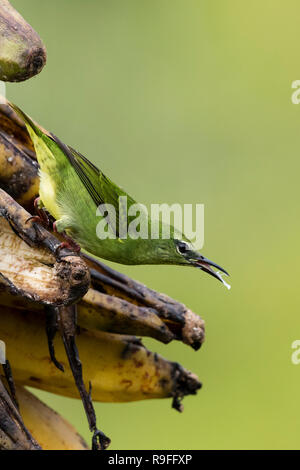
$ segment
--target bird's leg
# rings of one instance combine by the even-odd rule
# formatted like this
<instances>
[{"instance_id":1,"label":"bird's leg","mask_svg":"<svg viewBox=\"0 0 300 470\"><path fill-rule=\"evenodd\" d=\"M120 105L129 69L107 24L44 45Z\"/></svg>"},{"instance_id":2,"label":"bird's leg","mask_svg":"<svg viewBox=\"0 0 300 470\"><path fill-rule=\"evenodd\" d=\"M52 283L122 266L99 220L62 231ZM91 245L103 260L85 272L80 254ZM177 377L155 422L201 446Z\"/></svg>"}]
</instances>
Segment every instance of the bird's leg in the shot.
<instances>
[{"instance_id":1,"label":"bird's leg","mask_svg":"<svg viewBox=\"0 0 300 470\"><path fill-rule=\"evenodd\" d=\"M53 223L53 231L61 234L65 241L64 241L56 248L56 252L64 248L70 249L76 253L79 253L81 249L80 245L76 243L73 239L66 234L65 230L68 226L68 221L62 217L62 218L58 220Z\"/></svg>"},{"instance_id":2,"label":"bird's leg","mask_svg":"<svg viewBox=\"0 0 300 470\"><path fill-rule=\"evenodd\" d=\"M45 228L49 228L50 222L47 214L44 208L44 206L39 196L34 201L34 209L37 215L29 217L26 221L26 223L29 221L38 222L42 224Z\"/></svg>"}]
</instances>

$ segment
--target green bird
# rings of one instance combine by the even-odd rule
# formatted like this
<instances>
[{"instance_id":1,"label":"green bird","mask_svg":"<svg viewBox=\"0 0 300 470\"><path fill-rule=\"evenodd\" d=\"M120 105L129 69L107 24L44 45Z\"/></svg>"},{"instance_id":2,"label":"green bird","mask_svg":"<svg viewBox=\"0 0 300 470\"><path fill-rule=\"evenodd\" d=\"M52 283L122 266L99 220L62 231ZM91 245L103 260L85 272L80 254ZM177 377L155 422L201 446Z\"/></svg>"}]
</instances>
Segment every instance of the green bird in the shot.
<instances>
[{"instance_id":1,"label":"green bird","mask_svg":"<svg viewBox=\"0 0 300 470\"><path fill-rule=\"evenodd\" d=\"M159 264L190 266L197 267L221 281L229 288L228 284L223 279L221 273L228 274L223 268L206 258L194 249L190 240L183 235L179 234L173 226L165 227L164 222L159 222L158 238L140 238L120 235L119 227L125 224L127 229L132 221L132 217L125 216L126 211L120 210L119 198L126 200L127 210L137 202L108 178L92 163L85 157L59 140L56 136L44 130L14 104L9 104L24 121L35 148L37 158L40 168L39 208L45 208L55 220L54 228L57 232L65 234L81 246L83 250L95 256L126 265ZM99 220L107 222L109 236L99 239ZM111 205L114 209L114 219L97 210L98 206L105 207ZM155 221L144 214L149 234ZM170 229L170 238L163 238L162 234L165 228Z\"/></svg>"}]
</instances>

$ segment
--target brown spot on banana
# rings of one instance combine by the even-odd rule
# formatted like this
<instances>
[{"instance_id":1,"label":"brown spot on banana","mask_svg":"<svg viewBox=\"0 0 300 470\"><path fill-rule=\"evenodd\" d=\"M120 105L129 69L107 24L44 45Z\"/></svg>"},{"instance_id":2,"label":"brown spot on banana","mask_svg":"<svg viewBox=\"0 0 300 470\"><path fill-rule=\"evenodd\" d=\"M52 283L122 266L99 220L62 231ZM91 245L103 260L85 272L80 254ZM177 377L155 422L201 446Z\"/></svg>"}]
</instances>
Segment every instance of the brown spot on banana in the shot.
<instances>
[{"instance_id":1,"label":"brown spot on banana","mask_svg":"<svg viewBox=\"0 0 300 470\"><path fill-rule=\"evenodd\" d=\"M157 315L154 310L143 307L139 307L122 299L104 294L92 289L90 289L78 305L78 316L79 324L90 330L100 330L114 333L153 337L158 340L167 343L174 339L174 335Z\"/></svg>"},{"instance_id":2,"label":"brown spot on banana","mask_svg":"<svg viewBox=\"0 0 300 470\"><path fill-rule=\"evenodd\" d=\"M77 344L82 364L84 383L87 388L90 380L92 384L92 396L94 401L115 402L124 402L155 398L171 397L180 400L184 395L193 394L201 387L197 377L176 363L167 360L148 350L133 337L99 332L90 332L83 330L76 337ZM62 374L49 360L47 346L44 334L44 320L43 315L6 308L0 310L0 337L5 341L7 348L7 354L10 359L15 382L35 387L66 396L78 398L78 393L75 386L72 373L68 367L63 345L61 339L56 337L54 343L57 359L64 364L66 372ZM32 376L40 380L33 381Z\"/></svg>"}]
</instances>

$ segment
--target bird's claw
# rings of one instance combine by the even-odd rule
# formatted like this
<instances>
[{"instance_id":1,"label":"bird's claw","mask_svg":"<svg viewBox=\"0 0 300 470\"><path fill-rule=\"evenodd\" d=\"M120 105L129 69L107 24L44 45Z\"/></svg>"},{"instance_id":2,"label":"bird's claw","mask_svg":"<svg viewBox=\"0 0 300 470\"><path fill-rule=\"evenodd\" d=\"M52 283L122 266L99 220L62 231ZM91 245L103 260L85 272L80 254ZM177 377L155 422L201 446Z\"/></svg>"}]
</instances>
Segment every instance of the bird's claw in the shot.
<instances>
[{"instance_id":1,"label":"bird's claw","mask_svg":"<svg viewBox=\"0 0 300 470\"><path fill-rule=\"evenodd\" d=\"M39 207L39 204L40 198L36 198L34 202L34 209L36 213L36 215L28 218L25 223L27 223L30 221L39 223L47 229L49 228L50 224L49 218L47 214L44 210Z\"/></svg>"},{"instance_id":2,"label":"bird's claw","mask_svg":"<svg viewBox=\"0 0 300 470\"><path fill-rule=\"evenodd\" d=\"M59 256L60 249L61 250L65 248L76 253L78 253L81 251L81 247L75 242L73 240L71 241L66 241L62 242L56 247L55 252L55 256Z\"/></svg>"}]
</instances>

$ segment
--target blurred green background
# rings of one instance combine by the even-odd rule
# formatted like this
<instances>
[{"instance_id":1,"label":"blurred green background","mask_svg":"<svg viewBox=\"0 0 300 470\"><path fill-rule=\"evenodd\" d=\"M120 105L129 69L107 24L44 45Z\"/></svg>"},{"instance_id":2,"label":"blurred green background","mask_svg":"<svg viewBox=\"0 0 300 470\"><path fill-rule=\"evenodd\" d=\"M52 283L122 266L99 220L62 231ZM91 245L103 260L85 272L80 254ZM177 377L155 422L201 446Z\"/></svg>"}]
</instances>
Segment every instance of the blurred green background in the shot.
<instances>
[{"instance_id":1,"label":"blurred green background","mask_svg":"<svg viewBox=\"0 0 300 470\"><path fill-rule=\"evenodd\" d=\"M11 0L13 4L40 34L47 46L48 63L40 75L25 83L7 85L7 96L43 125L94 161L114 180L125 188L140 202L205 203L205 243L203 253L230 271L232 287L230 292L214 279L196 270L173 267L116 267L138 280L185 303L206 320L207 341L198 353L181 344L162 345L153 341L144 341L148 346L198 374L203 386L197 397L186 397L184 414L175 413L169 400L119 404L96 404L99 424L112 439L112 449L165 449L299 448L300 397L300 368L291 363L291 342L300 337L298 240L299 236L300 107L291 103L291 82L300 78L299 39L299 1L167 0L53 0L47 3L36 0ZM81 402L39 392L39 396L70 420L90 442L90 435Z\"/></svg>"}]
</instances>

